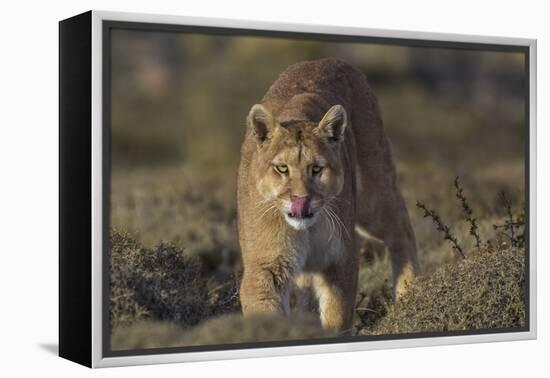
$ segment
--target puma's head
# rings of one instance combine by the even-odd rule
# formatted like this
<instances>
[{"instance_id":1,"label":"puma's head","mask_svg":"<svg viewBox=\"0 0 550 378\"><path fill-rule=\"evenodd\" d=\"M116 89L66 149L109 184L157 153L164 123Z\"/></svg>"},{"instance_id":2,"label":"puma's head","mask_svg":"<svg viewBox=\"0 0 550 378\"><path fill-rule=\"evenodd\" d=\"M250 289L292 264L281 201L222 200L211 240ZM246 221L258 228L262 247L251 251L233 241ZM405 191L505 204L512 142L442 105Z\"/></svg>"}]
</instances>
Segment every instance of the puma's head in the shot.
<instances>
[{"instance_id":1,"label":"puma's head","mask_svg":"<svg viewBox=\"0 0 550 378\"><path fill-rule=\"evenodd\" d=\"M247 125L257 141L257 154L255 174L256 187L264 201L259 205L267 211L278 210L290 226L297 230L302 230L314 225L321 213L326 212L330 218L331 204L342 190L344 183L344 165L341 159L340 148L348 122L345 109L340 105L334 105L326 113L320 122L299 121L279 122L264 106L257 104L252 107L247 118Z\"/></svg>"}]
</instances>

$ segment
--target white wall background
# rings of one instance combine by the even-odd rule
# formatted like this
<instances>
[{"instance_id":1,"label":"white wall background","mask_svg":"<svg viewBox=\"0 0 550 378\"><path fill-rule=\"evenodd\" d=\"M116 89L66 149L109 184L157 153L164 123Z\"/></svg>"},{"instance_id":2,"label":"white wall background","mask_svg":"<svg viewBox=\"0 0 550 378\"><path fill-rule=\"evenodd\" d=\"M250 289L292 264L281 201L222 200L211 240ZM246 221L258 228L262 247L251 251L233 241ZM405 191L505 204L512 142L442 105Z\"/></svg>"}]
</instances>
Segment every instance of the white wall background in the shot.
<instances>
[{"instance_id":1,"label":"white wall background","mask_svg":"<svg viewBox=\"0 0 550 378\"><path fill-rule=\"evenodd\" d=\"M420 0L408 1L367 1L335 0L326 2L285 0L247 2L243 0L215 1L207 0L185 1L154 0L92 1L16 1L3 3L0 39L0 175L0 235L2 239L0 246L0 368L4 377L47 375L60 377L101 376L212 376L223 377L238 376L267 378L273 376L305 374L309 377L341 377L345 374L356 377L391 376L455 377L480 376L502 377L541 376L550 372L548 357L550 348L548 306L549 271L543 252L549 244L543 221L548 212L548 204L543 195L548 188L548 166L550 162L549 133L547 129L550 77L546 70L550 61L550 29L544 1L491 1L465 0L449 2ZM98 9L287 22L327 24L375 28L538 38L538 105L539 167L538 270L539 340L533 341L318 355L110 369L93 372L54 355L57 342L58 152L57 106L58 82L58 21L89 9Z\"/></svg>"}]
</instances>

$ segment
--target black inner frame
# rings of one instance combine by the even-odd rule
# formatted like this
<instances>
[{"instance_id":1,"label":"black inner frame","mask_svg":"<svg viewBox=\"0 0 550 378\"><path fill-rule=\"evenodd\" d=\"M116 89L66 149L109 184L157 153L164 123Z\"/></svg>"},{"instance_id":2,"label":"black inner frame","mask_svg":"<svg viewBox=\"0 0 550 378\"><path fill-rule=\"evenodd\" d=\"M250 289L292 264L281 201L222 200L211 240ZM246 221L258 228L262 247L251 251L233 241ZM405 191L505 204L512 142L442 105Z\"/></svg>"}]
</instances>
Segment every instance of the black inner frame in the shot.
<instances>
[{"instance_id":1,"label":"black inner frame","mask_svg":"<svg viewBox=\"0 0 550 378\"><path fill-rule=\"evenodd\" d=\"M167 24L139 22L111 21L102 21L102 41L103 45L102 66L102 88L103 102L102 129L103 141L102 145L103 193L102 294L102 357L115 357L175 353L231 350L276 347L285 347L390 340L430 338L453 336L526 332L530 330L530 237L530 171L529 167L530 119L529 105L530 101L530 59L528 46L461 42L453 42L399 38L375 37L280 31L254 30L248 29ZM297 340L267 341L227 344L124 350L111 351L111 330L109 318L110 310L109 304L110 288L109 282L110 268L109 242L110 218L111 147L110 142L111 120L111 33L113 29L160 32L192 33L238 37L245 36L285 38L331 42L348 42L453 49L523 53L525 72L524 86L525 142L524 150L525 168L525 205L526 217L525 232L527 236L525 244L525 267L526 273L525 296L525 327L495 328L440 332L423 332L407 334L356 336L344 336L328 338L317 338Z\"/></svg>"}]
</instances>

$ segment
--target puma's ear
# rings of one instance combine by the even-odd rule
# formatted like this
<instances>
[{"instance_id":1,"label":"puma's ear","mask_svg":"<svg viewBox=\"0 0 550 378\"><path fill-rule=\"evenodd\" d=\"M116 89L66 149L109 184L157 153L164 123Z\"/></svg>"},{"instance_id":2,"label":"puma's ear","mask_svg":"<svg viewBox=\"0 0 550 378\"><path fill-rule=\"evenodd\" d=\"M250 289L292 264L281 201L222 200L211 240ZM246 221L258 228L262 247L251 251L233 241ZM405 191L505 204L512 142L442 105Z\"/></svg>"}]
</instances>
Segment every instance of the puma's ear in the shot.
<instances>
[{"instance_id":1,"label":"puma's ear","mask_svg":"<svg viewBox=\"0 0 550 378\"><path fill-rule=\"evenodd\" d=\"M339 105L333 105L327 112L319 123L317 127L319 133L325 137L326 137L329 142L339 142L343 141L344 137L344 132L348 124L346 111L343 106Z\"/></svg>"},{"instance_id":2,"label":"puma's ear","mask_svg":"<svg viewBox=\"0 0 550 378\"><path fill-rule=\"evenodd\" d=\"M273 117L271 113L264 106L259 104L256 104L252 106L247 118L247 123L253 132L259 142L263 142L271 137L275 126L275 122Z\"/></svg>"}]
</instances>

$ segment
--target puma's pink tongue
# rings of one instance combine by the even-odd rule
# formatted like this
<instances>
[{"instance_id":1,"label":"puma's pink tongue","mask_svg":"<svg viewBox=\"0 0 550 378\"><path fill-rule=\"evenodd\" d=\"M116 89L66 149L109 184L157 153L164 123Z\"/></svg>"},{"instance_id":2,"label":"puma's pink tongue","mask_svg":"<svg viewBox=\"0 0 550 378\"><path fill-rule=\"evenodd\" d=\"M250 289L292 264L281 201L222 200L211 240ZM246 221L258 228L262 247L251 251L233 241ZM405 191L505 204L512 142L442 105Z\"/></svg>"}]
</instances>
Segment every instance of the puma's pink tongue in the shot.
<instances>
[{"instance_id":1,"label":"puma's pink tongue","mask_svg":"<svg viewBox=\"0 0 550 378\"><path fill-rule=\"evenodd\" d=\"M292 199L291 209L291 213L293 215L291 216L303 218L301 217L306 217L309 213L310 196L303 196L301 197L296 197Z\"/></svg>"}]
</instances>

